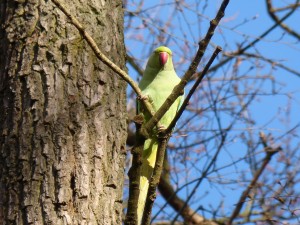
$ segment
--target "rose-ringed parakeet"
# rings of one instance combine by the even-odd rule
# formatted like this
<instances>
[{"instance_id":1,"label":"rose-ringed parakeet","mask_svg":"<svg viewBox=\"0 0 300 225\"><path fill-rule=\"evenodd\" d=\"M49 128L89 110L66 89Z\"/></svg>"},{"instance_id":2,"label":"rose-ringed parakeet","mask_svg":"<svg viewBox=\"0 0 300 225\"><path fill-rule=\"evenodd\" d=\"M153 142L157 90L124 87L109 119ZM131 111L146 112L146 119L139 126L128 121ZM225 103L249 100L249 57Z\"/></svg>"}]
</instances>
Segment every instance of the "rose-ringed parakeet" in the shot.
<instances>
[{"instance_id":1,"label":"rose-ringed parakeet","mask_svg":"<svg viewBox=\"0 0 300 225\"><path fill-rule=\"evenodd\" d=\"M150 101L155 111L157 111L171 93L173 89L181 80L177 75L174 69L172 59L172 51L168 48L160 45L152 54L148 60L143 76L139 84L143 97L147 97ZM149 185L149 182L154 169L158 145L157 138L157 128L154 128L152 133L150 133L149 138L145 141L142 159L140 183L140 190L139 194L137 215L138 217L138 224L140 224L142 219L143 213ZM158 123L166 128L172 121L182 102L183 97L181 96L177 98L177 99L161 119ZM142 105L137 101L137 111L144 114L145 123L151 118L143 109Z\"/></svg>"}]
</instances>

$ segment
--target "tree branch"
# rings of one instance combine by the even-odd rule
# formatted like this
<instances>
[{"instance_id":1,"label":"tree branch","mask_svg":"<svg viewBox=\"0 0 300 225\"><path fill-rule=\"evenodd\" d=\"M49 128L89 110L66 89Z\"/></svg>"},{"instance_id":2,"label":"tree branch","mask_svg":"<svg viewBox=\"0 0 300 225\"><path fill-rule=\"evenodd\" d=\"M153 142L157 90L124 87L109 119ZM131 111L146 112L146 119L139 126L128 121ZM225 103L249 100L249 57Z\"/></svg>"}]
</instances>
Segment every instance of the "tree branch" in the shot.
<instances>
[{"instance_id":1,"label":"tree branch","mask_svg":"<svg viewBox=\"0 0 300 225\"><path fill-rule=\"evenodd\" d=\"M273 8L272 1L270 0L266 0L267 8L268 13L273 20L280 25L280 27L290 34L295 37L299 40L300 40L300 34L291 29L290 27L285 24L278 18L274 12L276 10ZM299 7L298 2L299 4L299 0L296 0L298 1L294 4L293 5L292 11Z\"/></svg>"},{"instance_id":2,"label":"tree branch","mask_svg":"<svg viewBox=\"0 0 300 225\"><path fill-rule=\"evenodd\" d=\"M145 137L142 135L140 135L140 129L144 119L142 116L135 121L137 131L136 134L136 138L135 145L132 150L131 152L133 157L132 161L132 165L128 173L129 179L129 196L126 216L124 224L127 225L136 225L137 223L137 215L138 199L139 195L140 177L141 171L142 157L143 147L144 149Z\"/></svg>"},{"instance_id":3,"label":"tree branch","mask_svg":"<svg viewBox=\"0 0 300 225\"><path fill-rule=\"evenodd\" d=\"M208 71L211 65L215 59L216 57L222 49L221 47L217 46L217 47L205 67L199 75L196 81L182 104L182 105L176 114L176 115L169 126L165 132L168 133L169 133L172 131L176 124L178 120L181 116L186 107L187 106L190 99L194 93L204 77Z\"/></svg>"},{"instance_id":4,"label":"tree branch","mask_svg":"<svg viewBox=\"0 0 300 225\"><path fill-rule=\"evenodd\" d=\"M142 220L142 224L145 225L150 225L152 208L154 202L156 198L156 189L159 182L163 167L165 152L169 138L170 138L171 133L168 134L158 138L158 148L156 156L156 160L154 170L150 180L145 206Z\"/></svg>"},{"instance_id":5,"label":"tree branch","mask_svg":"<svg viewBox=\"0 0 300 225\"><path fill-rule=\"evenodd\" d=\"M273 12L277 12L284 11L288 9L299 7L300 7L300 3L296 3L288 5L287 6L274 9L273 8Z\"/></svg>"},{"instance_id":6,"label":"tree branch","mask_svg":"<svg viewBox=\"0 0 300 225\"><path fill-rule=\"evenodd\" d=\"M185 204L185 201L180 198L175 191L170 183L169 178L169 167L167 157L166 159L165 157L163 167L164 165L164 172L160 179L160 182L158 187L160 192L165 199L171 206L174 210L178 212L180 211L180 214L184 220L186 224L192 224L203 225L205 221L205 225L217 225L220 223L216 222L207 220L192 209L187 205L183 210L181 210ZM172 222L168 222L169 225ZM175 221L174 225L177 223Z\"/></svg>"},{"instance_id":7,"label":"tree branch","mask_svg":"<svg viewBox=\"0 0 300 225\"><path fill-rule=\"evenodd\" d=\"M268 146L267 143L265 136L261 131L260 136L261 140L263 144L266 155L260 168L255 174L251 182L248 186L247 188L242 194L234 210L227 223L227 225L232 225L233 220L237 217L241 210L244 203L249 195L251 191L255 186L260 176L272 158L274 154L278 153L281 149L281 147L275 148L275 149Z\"/></svg>"},{"instance_id":8,"label":"tree branch","mask_svg":"<svg viewBox=\"0 0 300 225\"><path fill-rule=\"evenodd\" d=\"M281 63L277 62L275 62L275 60L270 59L256 54L248 53L243 53L244 56L253 58L260 59L260 60L268 62L268 63L276 65L276 66L285 70L296 75L296 76L300 77L300 72L292 69L288 67Z\"/></svg>"},{"instance_id":9,"label":"tree branch","mask_svg":"<svg viewBox=\"0 0 300 225\"><path fill-rule=\"evenodd\" d=\"M263 38L266 36L277 27L284 21L291 16L296 9L296 7L294 8L284 16L280 19L278 23L276 23L269 28L253 41L244 47L233 52L229 54L228 53L228 58L225 59L216 65L212 67L211 68L209 71L214 71L216 70L230 61L234 58L234 56L240 55L244 53L247 50L252 47L257 43Z\"/></svg>"}]
</instances>

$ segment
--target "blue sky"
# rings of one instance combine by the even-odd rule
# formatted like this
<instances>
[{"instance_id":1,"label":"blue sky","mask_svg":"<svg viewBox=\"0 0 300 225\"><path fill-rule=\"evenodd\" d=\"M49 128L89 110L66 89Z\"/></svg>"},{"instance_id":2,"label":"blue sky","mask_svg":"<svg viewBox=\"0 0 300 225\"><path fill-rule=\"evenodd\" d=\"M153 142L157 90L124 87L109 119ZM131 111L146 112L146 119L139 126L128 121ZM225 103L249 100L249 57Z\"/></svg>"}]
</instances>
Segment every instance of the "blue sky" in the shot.
<instances>
[{"instance_id":1,"label":"blue sky","mask_svg":"<svg viewBox=\"0 0 300 225\"><path fill-rule=\"evenodd\" d=\"M244 128L253 130L252 134L258 136L259 131L270 133L276 139L300 122L299 118L300 110L300 77L285 70L278 68L274 69L271 65L257 62L253 58L248 61L244 59L239 67L239 73L249 76L264 75L272 75L275 81L274 83L270 81L266 82L254 81L252 86L260 89L254 103L249 106L247 112L251 114L251 118L255 120L255 124L251 125L240 122L235 124L231 142L226 145L226 149L217 162L218 167L230 164L234 160L244 157L247 151L239 135ZM189 64L179 63L183 57L187 62L195 54L198 42L206 32L210 20L214 17L221 0L210 0L205 10L200 12L205 14L197 17L196 11L202 8L206 1L202 1L199 8L183 7L184 16L171 18L170 22L174 23L162 38L163 42L159 43L155 38L161 25L155 23L155 19L168 21L173 12L170 6L174 1L149 1L141 8L146 11L133 21L134 28L125 31L125 42L130 55L136 58L139 65L144 68L149 53L159 45L167 43L174 53L174 62L178 75L182 75ZM244 47L274 24L267 13L265 1L259 0L246 1L242 0L231 0L226 10L226 14L216 32L211 45L205 55L204 61L207 61L216 44L221 46L226 53L236 50L242 42ZM300 72L300 46L296 39L288 35L280 28L276 28L246 53L259 54ZM219 186L205 180L198 191L196 201L193 205L196 209L199 205L199 200L204 205L219 205L222 197L224 201L224 212L230 212L240 195L241 185L235 184L224 186L224 196L220 196ZM239 162L234 166L224 169L220 172L224 178L224 182L233 179L237 179L243 174L238 174L239 170L247 172L247 165L243 162ZM232 73L234 60L215 73L207 75L217 78L225 76L230 77ZM299 11L286 21L290 27L300 32L298 24L300 20L300 15ZM189 178L181 183L188 182L201 175L199 171L194 171L189 174ZM182 190L179 194L183 199L194 186L190 185L188 189ZM222 113L222 120L223 124L229 123L231 116ZM183 40L187 40L188 51L183 53ZM137 76L134 70L128 65L130 75L136 78ZM244 91L247 87L241 82L238 87L240 92ZM204 99L199 101L199 107L204 106L208 103ZM199 164L206 162L207 158L199 156ZM153 34L142 25L147 24L151 27ZM294 145L299 144L299 137L290 143ZM283 5L285 1L272 1L278 5ZM207 146L207 149L214 149L214 142ZM219 179L216 174L212 174L210 179ZM183 141L178 138L173 138L170 142ZM160 206L164 201L159 197L157 202ZM201 92L193 97L201 99L201 98ZM133 4L128 10L137 10ZM184 1L188 4L195 5L193 1ZM213 115L207 114L209 118L213 121ZM178 168L184 168L183 164L178 164ZM289 121L285 121L288 115L291 115ZM156 7L159 2L164 7ZM198 138L195 134L189 139ZM215 63L221 61L221 55ZM200 118L196 123L203 123ZM251 69L256 62L257 67ZM216 83L215 88L221 88ZM203 196L209 190L210 194ZM188 22L191 26L184 26ZM203 81L203 88L207 89ZM252 174L245 174L250 178ZM202 24L198 24L200 18ZM202 61L200 68L204 65ZM156 213L159 208L155 208ZM247 85L251 85L250 81ZM230 83L226 84L230 87Z\"/></svg>"}]
</instances>

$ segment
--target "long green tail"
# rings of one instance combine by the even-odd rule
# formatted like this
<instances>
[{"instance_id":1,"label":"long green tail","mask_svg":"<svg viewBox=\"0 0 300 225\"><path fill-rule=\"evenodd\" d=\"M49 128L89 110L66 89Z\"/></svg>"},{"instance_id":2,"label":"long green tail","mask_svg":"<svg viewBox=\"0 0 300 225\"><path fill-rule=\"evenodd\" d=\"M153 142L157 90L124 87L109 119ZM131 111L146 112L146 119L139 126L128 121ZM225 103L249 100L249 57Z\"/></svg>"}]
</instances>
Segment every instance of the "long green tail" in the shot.
<instances>
[{"instance_id":1,"label":"long green tail","mask_svg":"<svg viewBox=\"0 0 300 225\"><path fill-rule=\"evenodd\" d=\"M143 158L141 171L140 184L140 190L138 202L138 207L137 211L138 223L140 225L141 223L142 218L146 199L148 191L150 178L153 172L156 160L156 154L158 147L157 138L152 138L154 139L148 139L145 141L143 154Z\"/></svg>"}]
</instances>

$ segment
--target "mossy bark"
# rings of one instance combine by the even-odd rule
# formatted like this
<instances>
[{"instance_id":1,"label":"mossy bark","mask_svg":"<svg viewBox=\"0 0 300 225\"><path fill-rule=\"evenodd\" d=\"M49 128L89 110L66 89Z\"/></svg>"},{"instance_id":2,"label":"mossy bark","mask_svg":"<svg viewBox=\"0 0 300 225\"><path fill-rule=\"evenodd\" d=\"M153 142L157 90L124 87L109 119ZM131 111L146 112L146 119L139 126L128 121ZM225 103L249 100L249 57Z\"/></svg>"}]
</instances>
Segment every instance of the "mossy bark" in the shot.
<instances>
[{"instance_id":1,"label":"mossy bark","mask_svg":"<svg viewBox=\"0 0 300 225\"><path fill-rule=\"evenodd\" d=\"M40 0L18 1L3 0L0 4L0 114L0 224L95 224L108 225L121 224L122 210L122 196L124 169L126 130L126 83L118 78L109 68L99 61L74 27L60 11L49 1ZM100 1L64 1L64 3L93 36L103 52L117 65L125 70L125 52L123 36L123 17L122 0Z\"/></svg>"}]
</instances>

